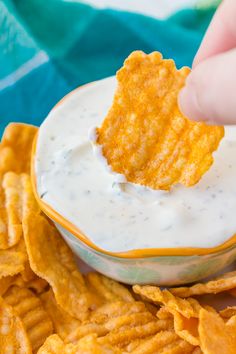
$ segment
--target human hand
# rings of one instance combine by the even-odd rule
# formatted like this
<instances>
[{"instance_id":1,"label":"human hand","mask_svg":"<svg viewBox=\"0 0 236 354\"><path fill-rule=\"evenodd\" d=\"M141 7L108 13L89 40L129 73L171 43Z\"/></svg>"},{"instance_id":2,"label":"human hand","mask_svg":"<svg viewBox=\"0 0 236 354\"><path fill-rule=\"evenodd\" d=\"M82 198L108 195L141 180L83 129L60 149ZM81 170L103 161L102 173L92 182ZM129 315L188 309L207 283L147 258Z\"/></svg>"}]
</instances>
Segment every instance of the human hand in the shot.
<instances>
[{"instance_id":1,"label":"human hand","mask_svg":"<svg viewBox=\"0 0 236 354\"><path fill-rule=\"evenodd\" d=\"M193 69L186 81L186 85L179 94L179 105L182 112L192 120L209 122L213 124L236 124L236 0L224 0L215 14L193 62Z\"/></svg>"}]
</instances>

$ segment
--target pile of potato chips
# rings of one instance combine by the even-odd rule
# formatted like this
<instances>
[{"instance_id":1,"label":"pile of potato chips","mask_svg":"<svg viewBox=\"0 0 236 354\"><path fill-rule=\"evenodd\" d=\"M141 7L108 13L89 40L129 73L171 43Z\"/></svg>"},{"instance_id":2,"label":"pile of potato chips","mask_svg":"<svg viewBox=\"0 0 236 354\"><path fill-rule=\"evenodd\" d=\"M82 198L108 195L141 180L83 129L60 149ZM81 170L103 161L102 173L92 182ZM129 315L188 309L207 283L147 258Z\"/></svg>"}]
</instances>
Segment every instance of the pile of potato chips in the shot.
<instances>
[{"instance_id":1,"label":"pile of potato chips","mask_svg":"<svg viewBox=\"0 0 236 354\"><path fill-rule=\"evenodd\" d=\"M65 354L86 353L133 353L138 354L159 353L172 354L183 353L232 354L236 352L236 307L229 307L218 312L213 308L198 301L194 296L224 292L236 293L236 272L229 273L218 279L202 284L166 290L151 286L140 286L128 287L95 272L83 275L77 267L71 251L56 229L39 208L33 195L30 177L30 154L33 138L37 131L36 127L20 124L11 124L6 129L0 147L0 172L1 178L0 201L0 354L13 353Z\"/></svg>"}]
</instances>

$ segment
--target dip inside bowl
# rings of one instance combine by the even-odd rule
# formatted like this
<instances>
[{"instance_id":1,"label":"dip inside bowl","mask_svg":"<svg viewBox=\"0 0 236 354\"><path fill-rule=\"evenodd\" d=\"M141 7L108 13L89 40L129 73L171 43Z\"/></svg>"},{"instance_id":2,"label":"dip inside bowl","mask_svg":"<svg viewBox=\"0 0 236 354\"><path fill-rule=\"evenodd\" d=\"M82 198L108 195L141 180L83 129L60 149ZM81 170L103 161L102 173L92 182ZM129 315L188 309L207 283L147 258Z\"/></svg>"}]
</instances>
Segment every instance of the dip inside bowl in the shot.
<instances>
[{"instance_id":1,"label":"dip inside bowl","mask_svg":"<svg viewBox=\"0 0 236 354\"><path fill-rule=\"evenodd\" d=\"M155 191L145 187L128 183L120 176L111 172L98 150L94 148L92 142L94 127L99 126L104 118L111 104L116 84L115 78L109 78L85 86L74 91L63 99L50 113L40 128L34 152L33 169L35 192L42 208L55 223L74 251L84 260L99 271L118 280L129 283L154 283L169 285L195 281L216 272L231 262L235 255L235 239L236 221L234 214L236 207L236 185L234 177L236 173L236 129L232 127L226 128L226 135L214 157L214 164L197 185L190 188L176 185L171 192Z\"/></svg>"}]
</instances>

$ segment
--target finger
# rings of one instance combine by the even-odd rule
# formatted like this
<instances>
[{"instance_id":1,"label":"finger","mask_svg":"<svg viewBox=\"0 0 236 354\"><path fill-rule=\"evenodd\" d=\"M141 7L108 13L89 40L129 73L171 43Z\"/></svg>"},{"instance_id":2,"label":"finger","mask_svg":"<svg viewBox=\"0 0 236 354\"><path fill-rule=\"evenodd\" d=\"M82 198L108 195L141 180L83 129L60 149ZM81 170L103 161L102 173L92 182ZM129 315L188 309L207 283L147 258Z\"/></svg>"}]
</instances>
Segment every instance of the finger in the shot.
<instances>
[{"instance_id":1,"label":"finger","mask_svg":"<svg viewBox=\"0 0 236 354\"><path fill-rule=\"evenodd\" d=\"M230 51L208 59L202 62L191 72L186 81L186 85L179 94L179 105L182 112L188 117L193 120L201 121L205 121L216 124L236 124L236 48Z\"/></svg>"},{"instance_id":2,"label":"finger","mask_svg":"<svg viewBox=\"0 0 236 354\"><path fill-rule=\"evenodd\" d=\"M228 51L236 46L236 0L224 0L215 14L202 42L202 43L196 55L193 64L193 68L203 60L210 57L223 52Z\"/></svg>"}]
</instances>

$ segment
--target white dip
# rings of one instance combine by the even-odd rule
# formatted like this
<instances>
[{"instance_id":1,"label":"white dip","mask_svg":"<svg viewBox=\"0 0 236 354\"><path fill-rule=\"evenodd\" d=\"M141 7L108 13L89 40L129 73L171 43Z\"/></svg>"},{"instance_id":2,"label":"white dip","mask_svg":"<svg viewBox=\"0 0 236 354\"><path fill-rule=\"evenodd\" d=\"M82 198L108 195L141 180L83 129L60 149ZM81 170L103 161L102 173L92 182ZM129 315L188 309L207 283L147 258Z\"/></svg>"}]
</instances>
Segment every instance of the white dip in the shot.
<instances>
[{"instance_id":1,"label":"white dip","mask_svg":"<svg viewBox=\"0 0 236 354\"><path fill-rule=\"evenodd\" d=\"M70 95L50 113L40 129L36 158L37 189L39 194L46 203L80 229L89 239L102 248L111 251L123 251L142 248L213 247L225 241L236 232L236 129L231 127L226 130L226 135L214 157L215 161L212 167L194 187L188 188L178 185L171 192L155 191L137 185L117 183L117 178L106 169L104 163L94 154L92 145L88 137L91 127L99 126L104 118L108 108L111 104L115 86L115 79L111 78L83 88Z\"/></svg>"}]
</instances>

